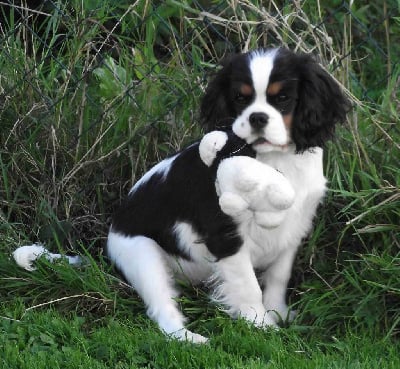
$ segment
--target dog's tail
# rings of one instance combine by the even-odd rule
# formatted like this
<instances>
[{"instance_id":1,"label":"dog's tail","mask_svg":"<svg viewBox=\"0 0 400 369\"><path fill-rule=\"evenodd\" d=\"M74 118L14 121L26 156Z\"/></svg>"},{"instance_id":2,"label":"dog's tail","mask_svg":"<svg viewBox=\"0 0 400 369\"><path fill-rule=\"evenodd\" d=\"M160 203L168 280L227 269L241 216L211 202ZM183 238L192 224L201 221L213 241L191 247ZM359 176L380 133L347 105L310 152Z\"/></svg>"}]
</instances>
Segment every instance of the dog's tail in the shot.
<instances>
[{"instance_id":1,"label":"dog's tail","mask_svg":"<svg viewBox=\"0 0 400 369\"><path fill-rule=\"evenodd\" d=\"M33 265L34 262L41 257L45 257L48 261L53 262L59 259L63 259L67 260L69 264L77 266L81 266L84 262L83 258L79 256L71 256L59 254L50 253L43 245L39 244L31 244L33 245L22 246L16 249L12 254L14 259L19 266L29 271L32 271L36 269Z\"/></svg>"}]
</instances>

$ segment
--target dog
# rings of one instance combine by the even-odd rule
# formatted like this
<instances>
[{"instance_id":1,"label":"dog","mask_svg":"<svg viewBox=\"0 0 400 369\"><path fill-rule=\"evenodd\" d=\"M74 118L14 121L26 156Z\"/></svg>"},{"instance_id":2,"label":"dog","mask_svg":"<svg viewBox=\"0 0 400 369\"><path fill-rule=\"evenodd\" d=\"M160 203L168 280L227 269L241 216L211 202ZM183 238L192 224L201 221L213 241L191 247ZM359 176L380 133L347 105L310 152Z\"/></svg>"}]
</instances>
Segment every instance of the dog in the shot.
<instances>
[{"instance_id":1,"label":"dog","mask_svg":"<svg viewBox=\"0 0 400 369\"><path fill-rule=\"evenodd\" d=\"M323 173L322 156L324 143L333 137L335 125L344 121L349 105L338 84L310 55L298 54L283 48L271 49L260 49L228 58L207 87L200 109L202 124L212 135L175 155L162 161L145 174L134 186L113 219L107 242L107 254L127 280L139 294L147 307L147 313L169 337L196 343L204 343L208 339L185 328L185 318L178 308L175 298L179 295L172 277L182 275L194 283L209 281L215 298L224 305L228 314L234 318L241 317L259 327L276 327L280 319L292 319L294 315L286 305L286 291L293 263L298 247L311 230L314 216L326 190L326 180ZM258 217L244 194L250 192L254 199L260 171L264 172L263 167L253 170L241 161L242 155L252 156L256 158L245 158L259 163L281 174L280 182L287 181L294 194L283 207L284 214L274 225L258 221L269 216ZM232 198L221 192L221 183L232 181L235 177L231 172L241 166L239 192ZM20 259L22 266L35 258L26 251ZM270 191L272 199L279 185L267 190L268 184L261 191ZM232 146L232 135L245 143ZM231 163L225 173L221 168L223 163ZM257 278L255 270L262 272Z\"/></svg>"},{"instance_id":2,"label":"dog","mask_svg":"<svg viewBox=\"0 0 400 369\"><path fill-rule=\"evenodd\" d=\"M231 131L246 142L256 153L257 160L281 172L294 189L294 200L281 223L273 228L261 227L252 216L237 216L227 223L215 220L224 216L214 197L213 189L205 185L203 175L193 175L193 171L178 171L181 154L163 161L144 176L130 192L137 203L133 207L127 202L115 216L108 239L108 254L145 301L148 314L167 335L195 342L203 342L207 339L184 328L184 319L174 300L178 293L172 281L173 274L183 274L194 282L214 280L214 296L222 302L232 317L242 317L260 327L276 325L279 318L293 318L285 301L286 290L296 252L303 238L310 232L317 207L324 195L326 186L322 163L322 146L333 136L335 124L345 121L348 102L335 80L309 55L293 53L285 48L262 49L231 57L210 83L201 104L201 119L207 131L220 130ZM195 204L195 213L183 214L188 203ZM162 239L150 233L156 228L158 232L167 232L168 236ZM210 219L203 226L196 223L199 219ZM263 271L259 281L255 274L254 269ZM159 196L167 197L169 202L159 202ZM141 219L140 224L132 220Z\"/></svg>"}]
</instances>

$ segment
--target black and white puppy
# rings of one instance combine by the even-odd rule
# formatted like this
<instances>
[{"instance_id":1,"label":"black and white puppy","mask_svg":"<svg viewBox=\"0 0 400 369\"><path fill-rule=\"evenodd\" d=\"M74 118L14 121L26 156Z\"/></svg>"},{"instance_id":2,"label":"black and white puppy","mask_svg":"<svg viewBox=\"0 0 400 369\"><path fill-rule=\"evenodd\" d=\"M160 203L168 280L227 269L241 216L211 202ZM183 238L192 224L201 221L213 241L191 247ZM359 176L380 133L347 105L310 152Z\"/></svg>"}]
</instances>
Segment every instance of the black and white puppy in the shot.
<instances>
[{"instance_id":1,"label":"black and white puppy","mask_svg":"<svg viewBox=\"0 0 400 369\"><path fill-rule=\"evenodd\" d=\"M227 217L220 209L214 192L214 185L199 162L197 150L185 151L162 162L149 171L132 189L127 201L115 215L108 239L108 254L143 299L148 309L148 314L168 335L201 343L205 338L184 328L184 319L174 300L178 293L172 279L174 273L183 274L194 282L214 279L217 285L216 296L226 305L228 313L235 317L240 316L259 326L274 326L278 316L285 318L290 315L284 298L296 251L302 240L311 230L313 217L325 191L326 180L323 174L321 146L334 134L334 125L345 119L348 104L334 79L308 55L298 55L285 49L255 50L231 58L210 83L203 100L201 109L202 119L208 130L231 130L254 149L258 160L280 171L291 184L295 193L294 202L279 225L273 228L259 226L253 217ZM253 270L264 270L260 284Z\"/></svg>"},{"instance_id":2,"label":"black and white puppy","mask_svg":"<svg viewBox=\"0 0 400 369\"><path fill-rule=\"evenodd\" d=\"M322 146L333 135L335 124L344 120L348 105L337 83L308 55L296 54L285 49L263 49L231 57L208 85L201 107L202 120L208 131L219 129L232 132L248 145L240 143L229 133L225 139L215 141L216 150L210 150L211 161L199 155L199 143L157 164L137 182L113 219L107 242L107 254L146 303L148 314L166 334L179 339L205 343L206 338L188 330L184 327L185 320L174 299L179 295L173 281L174 274L181 274L195 282L214 280L215 295L226 307L229 314L234 317L240 316L258 326L275 326L279 317L286 318L290 316L285 300L286 290L296 252L303 238L310 232L316 209L325 192L326 182L322 167ZM232 155L252 155L252 149L256 154L257 162L280 172L294 191L293 198L283 217L272 228L259 223L254 215L250 205L247 213L234 214L227 211L231 204L221 202L219 184L215 182L219 159ZM257 180L257 174L242 170L243 176ZM254 269L262 271L261 279L257 279ZM227 177L234 179L237 175L230 173ZM27 256L21 253L21 261ZM234 203L231 208L240 208Z\"/></svg>"}]
</instances>

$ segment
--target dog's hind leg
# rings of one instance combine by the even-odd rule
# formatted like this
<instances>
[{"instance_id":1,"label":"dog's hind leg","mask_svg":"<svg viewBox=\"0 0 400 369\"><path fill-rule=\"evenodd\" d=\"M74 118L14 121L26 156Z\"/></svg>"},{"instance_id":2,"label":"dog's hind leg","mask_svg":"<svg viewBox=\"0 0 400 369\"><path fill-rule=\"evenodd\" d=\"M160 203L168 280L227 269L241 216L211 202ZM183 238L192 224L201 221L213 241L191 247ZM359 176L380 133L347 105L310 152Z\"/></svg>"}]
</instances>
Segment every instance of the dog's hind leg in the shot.
<instances>
[{"instance_id":1,"label":"dog's hind leg","mask_svg":"<svg viewBox=\"0 0 400 369\"><path fill-rule=\"evenodd\" d=\"M111 231L108 236L107 251L109 256L122 273L132 287L136 290L143 300L147 308L147 313L150 318L156 322L164 333L173 338L180 340L184 340L196 343L203 343L207 341L205 337L191 332L184 327L185 318L179 310L174 299L178 296L178 292L174 287L172 276L166 261L166 255L159 245L152 239L142 236L129 237L121 235Z\"/></svg>"}]
</instances>

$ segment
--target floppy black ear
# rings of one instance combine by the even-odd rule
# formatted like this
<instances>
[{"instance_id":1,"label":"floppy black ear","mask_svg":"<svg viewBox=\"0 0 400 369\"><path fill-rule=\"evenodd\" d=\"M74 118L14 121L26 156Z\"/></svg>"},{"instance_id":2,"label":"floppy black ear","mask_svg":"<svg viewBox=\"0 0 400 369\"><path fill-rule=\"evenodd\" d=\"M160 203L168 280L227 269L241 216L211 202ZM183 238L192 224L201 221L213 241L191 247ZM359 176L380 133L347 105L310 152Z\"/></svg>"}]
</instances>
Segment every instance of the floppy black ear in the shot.
<instances>
[{"instance_id":1,"label":"floppy black ear","mask_svg":"<svg viewBox=\"0 0 400 369\"><path fill-rule=\"evenodd\" d=\"M342 92L337 82L319 65L309 55L301 55L298 63L300 75L299 85L298 102L294 116L294 120L292 126L292 138L296 146L296 151L301 152L316 146L323 147L325 142L333 136L336 124L345 121L346 115L350 108L350 104L348 100Z\"/></svg>"},{"instance_id":2,"label":"floppy black ear","mask_svg":"<svg viewBox=\"0 0 400 369\"><path fill-rule=\"evenodd\" d=\"M232 62L233 56L229 56L221 62L223 66L209 83L206 89L205 94L202 99L200 109L200 122L207 131L211 131L216 129L223 130L230 130L232 124L234 120L234 113L231 104L229 104L230 84L230 77L232 66Z\"/></svg>"}]
</instances>

